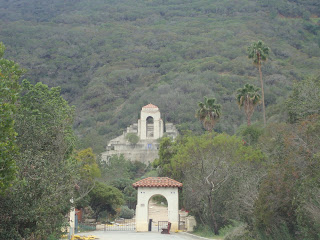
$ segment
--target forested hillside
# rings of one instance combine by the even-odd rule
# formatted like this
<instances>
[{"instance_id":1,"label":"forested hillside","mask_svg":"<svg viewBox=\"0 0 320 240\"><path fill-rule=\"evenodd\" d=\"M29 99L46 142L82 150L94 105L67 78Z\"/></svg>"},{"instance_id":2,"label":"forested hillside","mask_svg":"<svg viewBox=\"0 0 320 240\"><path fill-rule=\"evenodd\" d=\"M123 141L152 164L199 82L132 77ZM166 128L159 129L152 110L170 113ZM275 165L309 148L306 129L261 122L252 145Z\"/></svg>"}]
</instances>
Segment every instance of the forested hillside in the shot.
<instances>
[{"instance_id":1,"label":"forested hillside","mask_svg":"<svg viewBox=\"0 0 320 240\"><path fill-rule=\"evenodd\" d=\"M102 152L107 141L122 132L125 127L136 121L141 107L150 102L158 106L166 116L166 120L177 124L179 130L203 131L201 125L195 116L198 101L202 101L204 96L215 97L222 106L222 115L220 120L215 126L215 131L234 134L239 126L246 123L245 115L238 108L235 97L236 90L248 83L259 86L259 72L247 55L247 48L253 41L262 40L271 50L268 61L262 64L262 71L265 84L265 99L268 122L276 121L283 118L283 104L294 82L319 74L320 64L320 1L314 0L161 0L0 0L0 40L7 46L6 57L20 63L28 71L25 75L32 83L42 82L51 86L61 86L64 98L72 105L76 105L76 120L74 127L80 138L79 148L94 147L96 152ZM253 115L252 121L262 121L261 106Z\"/></svg>"}]
</instances>

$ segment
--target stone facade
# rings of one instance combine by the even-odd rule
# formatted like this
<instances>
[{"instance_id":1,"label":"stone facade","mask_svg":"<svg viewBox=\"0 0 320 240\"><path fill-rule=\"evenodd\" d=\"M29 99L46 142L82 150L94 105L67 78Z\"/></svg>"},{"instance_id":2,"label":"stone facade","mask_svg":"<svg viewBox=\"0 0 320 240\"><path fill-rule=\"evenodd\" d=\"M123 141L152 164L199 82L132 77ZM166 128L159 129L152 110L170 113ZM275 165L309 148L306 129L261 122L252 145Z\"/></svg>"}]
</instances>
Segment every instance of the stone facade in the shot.
<instances>
[{"instance_id":1,"label":"stone facade","mask_svg":"<svg viewBox=\"0 0 320 240\"><path fill-rule=\"evenodd\" d=\"M148 164L158 157L159 143L158 139L165 135L173 138L173 139L177 137L178 131L172 123L164 123L161 117L160 111L158 107L152 104L149 104L141 108L140 118L137 123L130 125L124 133L116 138L111 140L108 144L106 148L106 152L102 153L102 160L107 161L110 156L115 155L119 155L123 154L126 159L133 161L139 161ZM140 138L137 144L133 144L128 141L126 137L130 133L136 134ZM164 128L166 130L164 133Z\"/></svg>"}]
</instances>

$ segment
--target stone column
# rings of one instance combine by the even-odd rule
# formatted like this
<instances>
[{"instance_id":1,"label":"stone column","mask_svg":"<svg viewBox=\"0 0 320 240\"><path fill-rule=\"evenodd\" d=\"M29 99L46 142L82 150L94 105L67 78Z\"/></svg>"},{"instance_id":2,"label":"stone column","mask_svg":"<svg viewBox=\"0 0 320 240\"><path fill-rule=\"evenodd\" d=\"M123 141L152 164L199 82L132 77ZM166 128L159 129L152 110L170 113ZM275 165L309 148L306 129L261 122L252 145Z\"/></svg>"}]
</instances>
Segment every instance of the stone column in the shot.
<instances>
[{"instance_id":1,"label":"stone column","mask_svg":"<svg viewBox=\"0 0 320 240\"><path fill-rule=\"evenodd\" d=\"M73 206L70 211L69 219L70 225L69 235L69 239L73 239L72 238L75 232L75 209ZM71 199L70 202L73 203L73 199Z\"/></svg>"},{"instance_id":2,"label":"stone column","mask_svg":"<svg viewBox=\"0 0 320 240\"><path fill-rule=\"evenodd\" d=\"M146 122L147 124L146 119L147 118L142 119L141 117L140 122L140 139L143 140L147 139Z\"/></svg>"},{"instance_id":3,"label":"stone column","mask_svg":"<svg viewBox=\"0 0 320 240\"><path fill-rule=\"evenodd\" d=\"M144 232L148 231L148 200L145 193L144 188L138 188L137 202L136 209L136 231L139 232Z\"/></svg>"},{"instance_id":4,"label":"stone column","mask_svg":"<svg viewBox=\"0 0 320 240\"><path fill-rule=\"evenodd\" d=\"M170 231L174 232L178 230L179 224L179 211L178 213L179 207L178 188L170 188L168 193L168 197L166 197L168 202L168 221L171 222L171 229Z\"/></svg>"},{"instance_id":5,"label":"stone column","mask_svg":"<svg viewBox=\"0 0 320 240\"><path fill-rule=\"evenodd\" d=\"M160 121L158 120L154 120L154 139L156 139L160 138Z\"/></svg>"}]
</instances>

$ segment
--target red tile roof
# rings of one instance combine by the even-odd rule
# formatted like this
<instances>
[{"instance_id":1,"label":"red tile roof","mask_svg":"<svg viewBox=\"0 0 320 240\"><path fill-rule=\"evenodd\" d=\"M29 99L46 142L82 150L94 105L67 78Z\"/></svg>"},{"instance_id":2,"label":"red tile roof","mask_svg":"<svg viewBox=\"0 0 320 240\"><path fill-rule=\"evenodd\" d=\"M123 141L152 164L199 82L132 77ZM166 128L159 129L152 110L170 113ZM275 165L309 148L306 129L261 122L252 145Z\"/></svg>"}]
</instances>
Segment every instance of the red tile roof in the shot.
<instances>
[{"instance_id":1,"label":"red tile roof","mask_svg":"<svg viewBox=\"0 0 320 240\"><path fill-rule=\"evenodd\" d=\"M150 103L150 104L147 105L142 107L143 108L158 108L158 107Z\"/></svg>"},{"instance_id":2,"label":"red tile roof","mask_svg":"<svg viewBox=\"0 0 320 240\"><path fill-rule=\"evenodd\" d=\"M149 177L132 184L132 186L136 188L141 187L182 187L183 184L175 180L171 179L167 177Z\"/></svg>"}]
</instances>

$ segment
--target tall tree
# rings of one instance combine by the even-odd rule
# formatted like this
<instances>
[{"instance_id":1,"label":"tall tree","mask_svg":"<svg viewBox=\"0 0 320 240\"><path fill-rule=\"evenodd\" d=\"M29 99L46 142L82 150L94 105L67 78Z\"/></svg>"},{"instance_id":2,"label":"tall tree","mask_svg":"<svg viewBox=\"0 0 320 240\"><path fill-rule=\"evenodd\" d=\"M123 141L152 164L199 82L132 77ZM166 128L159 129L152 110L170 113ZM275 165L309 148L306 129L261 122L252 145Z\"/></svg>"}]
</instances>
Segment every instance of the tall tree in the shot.
<instances>
[{"instance_id":1,"label":"tall tree","mask_svg":"<svg viewBox=\"0 0 320 240\"><path fill-rule=\"evenodd\" d=\"M320 75L317 77L311 77L304 80L298 83L293 86L293 90L286 102L286 107L289 117L289 122L294 123L305 118L310 115L320 114Z\"/></svg>"},{"instance_id":2,"label":"tall tree","mask_svg":"<svg viewBox=\"0 0 320 240\"><path fill-rule=\"evenodd\" d=\"M256 106L261 103L261 97L259 93L260 89L250 84L244 84L246 85L242 88L237 89L237 103L239 106L239 108L243 107L245 114L247 118L247 125L250 126L251 124L251 118L253 113Z\"/></svg>"},{"instance_id":3,"label":"tall tree","mask_svg":"<svg viewBox=\"0 0 320 240\"><path fill-rule=\"evenodd\" d=\"M205 100L204 103L200 102L198 102L199 109L197 111L196 116L203 124L204 128L208 131L212 131L213 128L218 119L220 118L221 114L221 105L217 104L215 104L216 99L214 98L210 98L204 97Z\"/></svg>"},{"instance_id":4,"label":"tall tree","mask_svg":"<svg viewBox=\"0 0 320 240\"><path fill-rule=\"evenodd\" d=\"M3 58L3 56L5 49L4 45L0 41L0 193L2 193L8 188L15 177L16 168L15 159L14 155L17 153L16 138L16 133L14 129L14 121L13 116L16 110L16 105L15 105L20 87L18 81L23 72L15 62Z\"/></svg>"},{"instance_id":5,"label":"tall tree","mask_svg":"<svg viewBox=\"0 0 320 240\"><path fill-rule=\"evenodd\" d=\"M159 157L159 158L154 160L152 164L153 167L158 169L158 172L159 176L171 176L172 174L171 158L177 153L177 141L178 140L174 141L169 137L163 137L160 142ZM175 179L178 180L180 179Z\"/></svg>"},{"instance_id":6,"label":"tall tree","mask_svg":"<svg viewBox=\"0 0 320 240\"><path fill-rule=\"evenodd\" d=\"M94 188L96 179L100 177L101 173L98 165L96 161L96 157L92 150L92 148L88 148L83 150L76 152L75 156L74 156L77 162L79 170L79 178L77 182L78 195L75 201L80 200L84 197Z\"/></svg>"},{"instance_id":7,"label":"tall tree","mask_svg":"<svg viewBox=\"0 0 320 240\"><path fill-rule=\"evenodd\" d=\"M242 139L235 136L229 136L225 134L218 134L213 137L212 134L205 134L201 136L187 136L184 140L178 147L178 151L172 158L171 165L174 175L180 175L184 185L183 192L185 207L194 214L200 224L208 225L217 234L219 234L219 229L228 224L228 215L232 219L239 219L238 214L243 211L252 212L253 210L255 195L255 183L248 179L252 176L246 176L251 167L250 163L256 162L262 159L263 156L260 151L248 146L244 145ZM240 185L247 185L251 188L246 190L246 187ZM242 193L238 192L241 187Z\"/></svg>"},{"instance_id":8,"label":"tall tree","mask_svg":"<svg viewBox=\"0 0 320 240\"><path fill-rule=\"evenodd\" d=\"M18 107L15 116L15 129L18 133L17 138L17 144L19 148L19 155L15 156L17 168L17 181L8 189L4 195L0 195L0 239L45 239L52 234L59 234L65 221L65 215L69 212L71 205L70 200L74 195L74 191L75 183L78 177L76 171L77 167L76 163L72 157L72 153L74 144L74 137L72 129L73 117L73 110L61 96L59 88L51 88L41 83L33 85L24 80L21 86L21 94Z\"/></svg>"},{"instance_id":9,"label":"tall tree","mask_svg":"<svg viewBox=\"0 0 320 240\"><path fill-rule=\"evenodd\" d=\"M265 109L264 92L264 88L263 84L261 66L263 61L266 61L269 54L270 48L265 45L260 39L258 42L256 42L252 43L252 45L248 47L248 57L251 59L253 59L253 63L257 66L259 71L261 88L262 94L263 114L264 126L266 126L266 118Z\"/></svg>"},{"instance_id":10,"label":"tall tree","mask_svg":"<svg viewBox=\"0 0 320 240\"><path fill-rule=\"evenodd\" d=\"M267 158L264 167L267 172L259 184L259 194L255 203L255 228L260 232L260 236L267 235L269 237L264 239L320 239L319 229L320 225L320 128L320 116L315 114L307 117L306 119L300 119L296 124L276 123L272 123L268 125L260 139L260 146Z\"/></svg>"}]
</instances>

